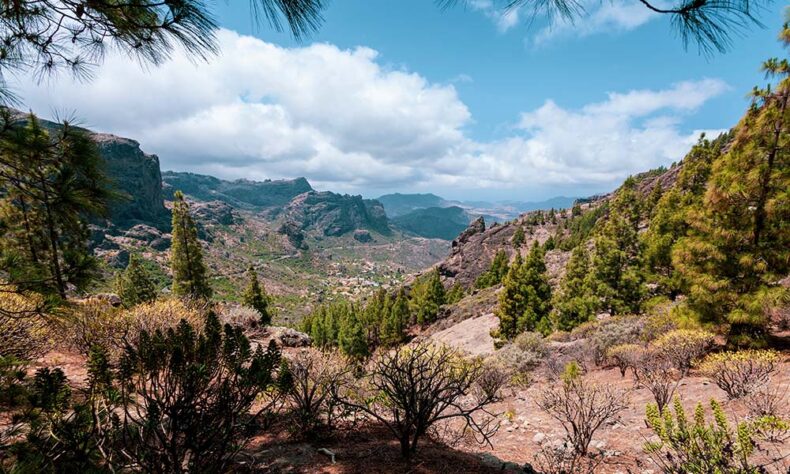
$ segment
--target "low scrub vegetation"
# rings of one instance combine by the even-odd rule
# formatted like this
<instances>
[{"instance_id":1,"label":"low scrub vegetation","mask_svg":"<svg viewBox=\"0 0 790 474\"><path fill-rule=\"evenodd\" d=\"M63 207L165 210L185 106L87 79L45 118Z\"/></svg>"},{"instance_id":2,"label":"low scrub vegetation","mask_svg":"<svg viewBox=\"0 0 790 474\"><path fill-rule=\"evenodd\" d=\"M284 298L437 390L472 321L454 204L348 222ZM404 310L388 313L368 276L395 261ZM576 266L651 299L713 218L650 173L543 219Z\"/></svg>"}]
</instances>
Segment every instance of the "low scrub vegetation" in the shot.
<instances>
[{"instance_id":1,"label":"low scrub vegetation","mask_svg":"<svg viewBox=\"0 0 790 474\"><path fill-rule=\"evenodd\" d=\"M710 378L725 392L730 399L742 398L752 393L769 382L771 376L774 372L779 361L779 356L777 352L768 350L742 350L744 351L715 353L708 356L703 360L699 367L701 373Z\"/></svg>"}]
</instances>

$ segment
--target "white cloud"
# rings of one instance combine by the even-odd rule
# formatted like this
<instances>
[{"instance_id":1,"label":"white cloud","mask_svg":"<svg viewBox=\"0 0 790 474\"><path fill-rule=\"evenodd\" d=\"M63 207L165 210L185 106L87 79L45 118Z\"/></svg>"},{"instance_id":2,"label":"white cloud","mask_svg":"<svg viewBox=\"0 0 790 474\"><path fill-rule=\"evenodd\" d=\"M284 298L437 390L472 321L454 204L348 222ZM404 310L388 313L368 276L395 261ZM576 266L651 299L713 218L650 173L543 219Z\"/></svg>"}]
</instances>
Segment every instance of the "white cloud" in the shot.
<instances>
[{"instance_id":1,"label":"white cloud","mask_svg":"<svg viewBox=\"0 0 790 474\"><path fill-rule=\"evenodd\" d=\"M534 46L541 46L555 39L570 37L587 37L595 34L616 32L631 31L661 16L653 12L640 3L626 0L601 1L597 0L581 0L580 4L583 10L579 18L572 22L558 17L526 40Z\"/></svg>"},{"instance_id":2,"label":"white cloud","mask_svg":"<svg viewBox=\"0 0 790 474\"><path fill-rule=\"evenodd\" d=\"M680 159L699 134L683 132L683 118L727 89L722 81L711 79L678 83L664 90L639 90L609 94L603 101L572 110L548 99L540 108L524 113L509 138L488 142L473 141L464 131L472 116L452 85L433 83L416 73L383 67L376 52L365 47L346 51L325 43L290 49L224 30L218 35L224 54L207 64L195 64L180 56L152 71L142 71L137 64L111 54L92 83L82 84L63 78L41 87L22 81L18 91L32 109L45 116L49 111L75 111L88 127L138 139L145 151L158 154L165 169L191 170L227 178L271 178L305 176L321 188L352 192L400 189L522 189L540 186L613 186L625 176Z\"/></svg>"}]
</instances>

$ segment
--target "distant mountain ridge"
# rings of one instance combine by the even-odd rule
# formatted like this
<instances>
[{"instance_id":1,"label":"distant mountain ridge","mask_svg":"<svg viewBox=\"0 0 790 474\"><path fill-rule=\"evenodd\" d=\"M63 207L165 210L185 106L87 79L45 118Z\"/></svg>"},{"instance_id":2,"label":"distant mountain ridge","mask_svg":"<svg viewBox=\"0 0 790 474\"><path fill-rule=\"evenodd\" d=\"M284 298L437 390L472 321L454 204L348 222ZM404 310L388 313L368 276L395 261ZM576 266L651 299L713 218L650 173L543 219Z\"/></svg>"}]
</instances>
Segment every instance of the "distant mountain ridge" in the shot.
<instances>
[{"instance_id":1,"label":"distant mountain ridge","mask_svg":"<svg viewBox=\"0 0 790 474\"><path fill-rule=\"evenodd\" d=\"M393 193L380 196L375 199L382 203L388 216L393 218L407 214L418 209L424 209L434 207L438 208L451 206L448 201L432 193L414 194Z\"/></svg>"}]
</instances>

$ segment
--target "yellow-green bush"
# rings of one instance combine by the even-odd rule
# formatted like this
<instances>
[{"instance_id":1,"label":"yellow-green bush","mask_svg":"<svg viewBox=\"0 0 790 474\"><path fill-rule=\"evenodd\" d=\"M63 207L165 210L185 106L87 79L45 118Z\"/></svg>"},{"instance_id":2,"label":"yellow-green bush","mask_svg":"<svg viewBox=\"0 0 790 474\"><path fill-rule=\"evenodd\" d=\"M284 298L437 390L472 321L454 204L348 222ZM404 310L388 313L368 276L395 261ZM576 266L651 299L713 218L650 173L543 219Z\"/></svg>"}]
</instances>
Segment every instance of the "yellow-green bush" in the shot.
<instances>
[{"instance_id":1,"label":"yellow-green bush","mask_svg":"<svg viewBox=\"0 0 790 474\"><path fill-rule=\"evenodd\" d=\"M113 353L117 354L121 349L124 337L128 332L128 323L124 318L121 310L112 306L110 302L97 298L91 298L75 303L66 314L62 324L62 336L66 343L72 348L87 356L93 346L100 346Z\"/></svg>"},{"instance_id":2,"label":"yellow-green bush","mask_svg":"<svg viewBox=\"0 0 790 474\"><path fill-rule=\"evenodd\" d=\"M2 291L0 291L0 357L13 357L18 359L29 360L41 355L46 349L49 333L46 321L39 311L43 306L43 300L38 294L22 294L18 293L7 285L2 285Z\"/></svg>"},{"instance_id":3,"label":"yellow-green bush","mask_svg":"<svg viewBox=\"0 0 790 474\"><path fill-rule=\"evenodd\" d=\"M742 350L744 351L715 353L707 356L699 366L700 371L706 376L712 379L721 389L725 391L730 399L740 398L748 395L768 382L779 361L779 355L776 351L768 350Z\"/></svg>"},{"instance_id":4,"label":"yellow-green bush","mask_svg":"<svg viewBox=\"0 0 790 474\"><path fill-rule=\"evenodd\" d=\"M686 376L694 361L704 355L712 346L714 342L715 335L706 331L683 329L677 329L667 333L655 340L652 345L654 351L672 363L675 368L679 370L682 376Z\"/></svg>"},{"instance_id":5,"label":"yellow-green bush","mask_svg":"<svg viewBox=\"0 0 790 474\"><path fill-rule=\"evenodd\" d=\"M124 312L124 319L128 320L130 335L135 338L140 332L144 330L151 334L158 330L164 330L175 327L184 318L193 328L202 328L204 324L206 309L205 305L187 302L176 298L158 300L148 303L140 304Z\"/></svg>"}]
</instances>

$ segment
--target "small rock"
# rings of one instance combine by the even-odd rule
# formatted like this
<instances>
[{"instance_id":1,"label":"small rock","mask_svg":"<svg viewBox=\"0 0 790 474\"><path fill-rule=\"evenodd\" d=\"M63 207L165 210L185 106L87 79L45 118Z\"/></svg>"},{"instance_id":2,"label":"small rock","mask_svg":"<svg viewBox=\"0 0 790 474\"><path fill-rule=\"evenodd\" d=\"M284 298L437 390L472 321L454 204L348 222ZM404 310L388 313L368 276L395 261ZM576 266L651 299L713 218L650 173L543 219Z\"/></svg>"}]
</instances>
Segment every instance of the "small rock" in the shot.
<instances>
[{"instance_id":1,"label":"small rock","mask_svg":"<svg viewBox=\"0 0 790 474\"><path fill-rule=\"evenodd\" d=\"M545 441L546 437L547 436L543 433L539 432L534 435L532 441L537 444L541 444Z\"/></svg>"}]
</instances>

